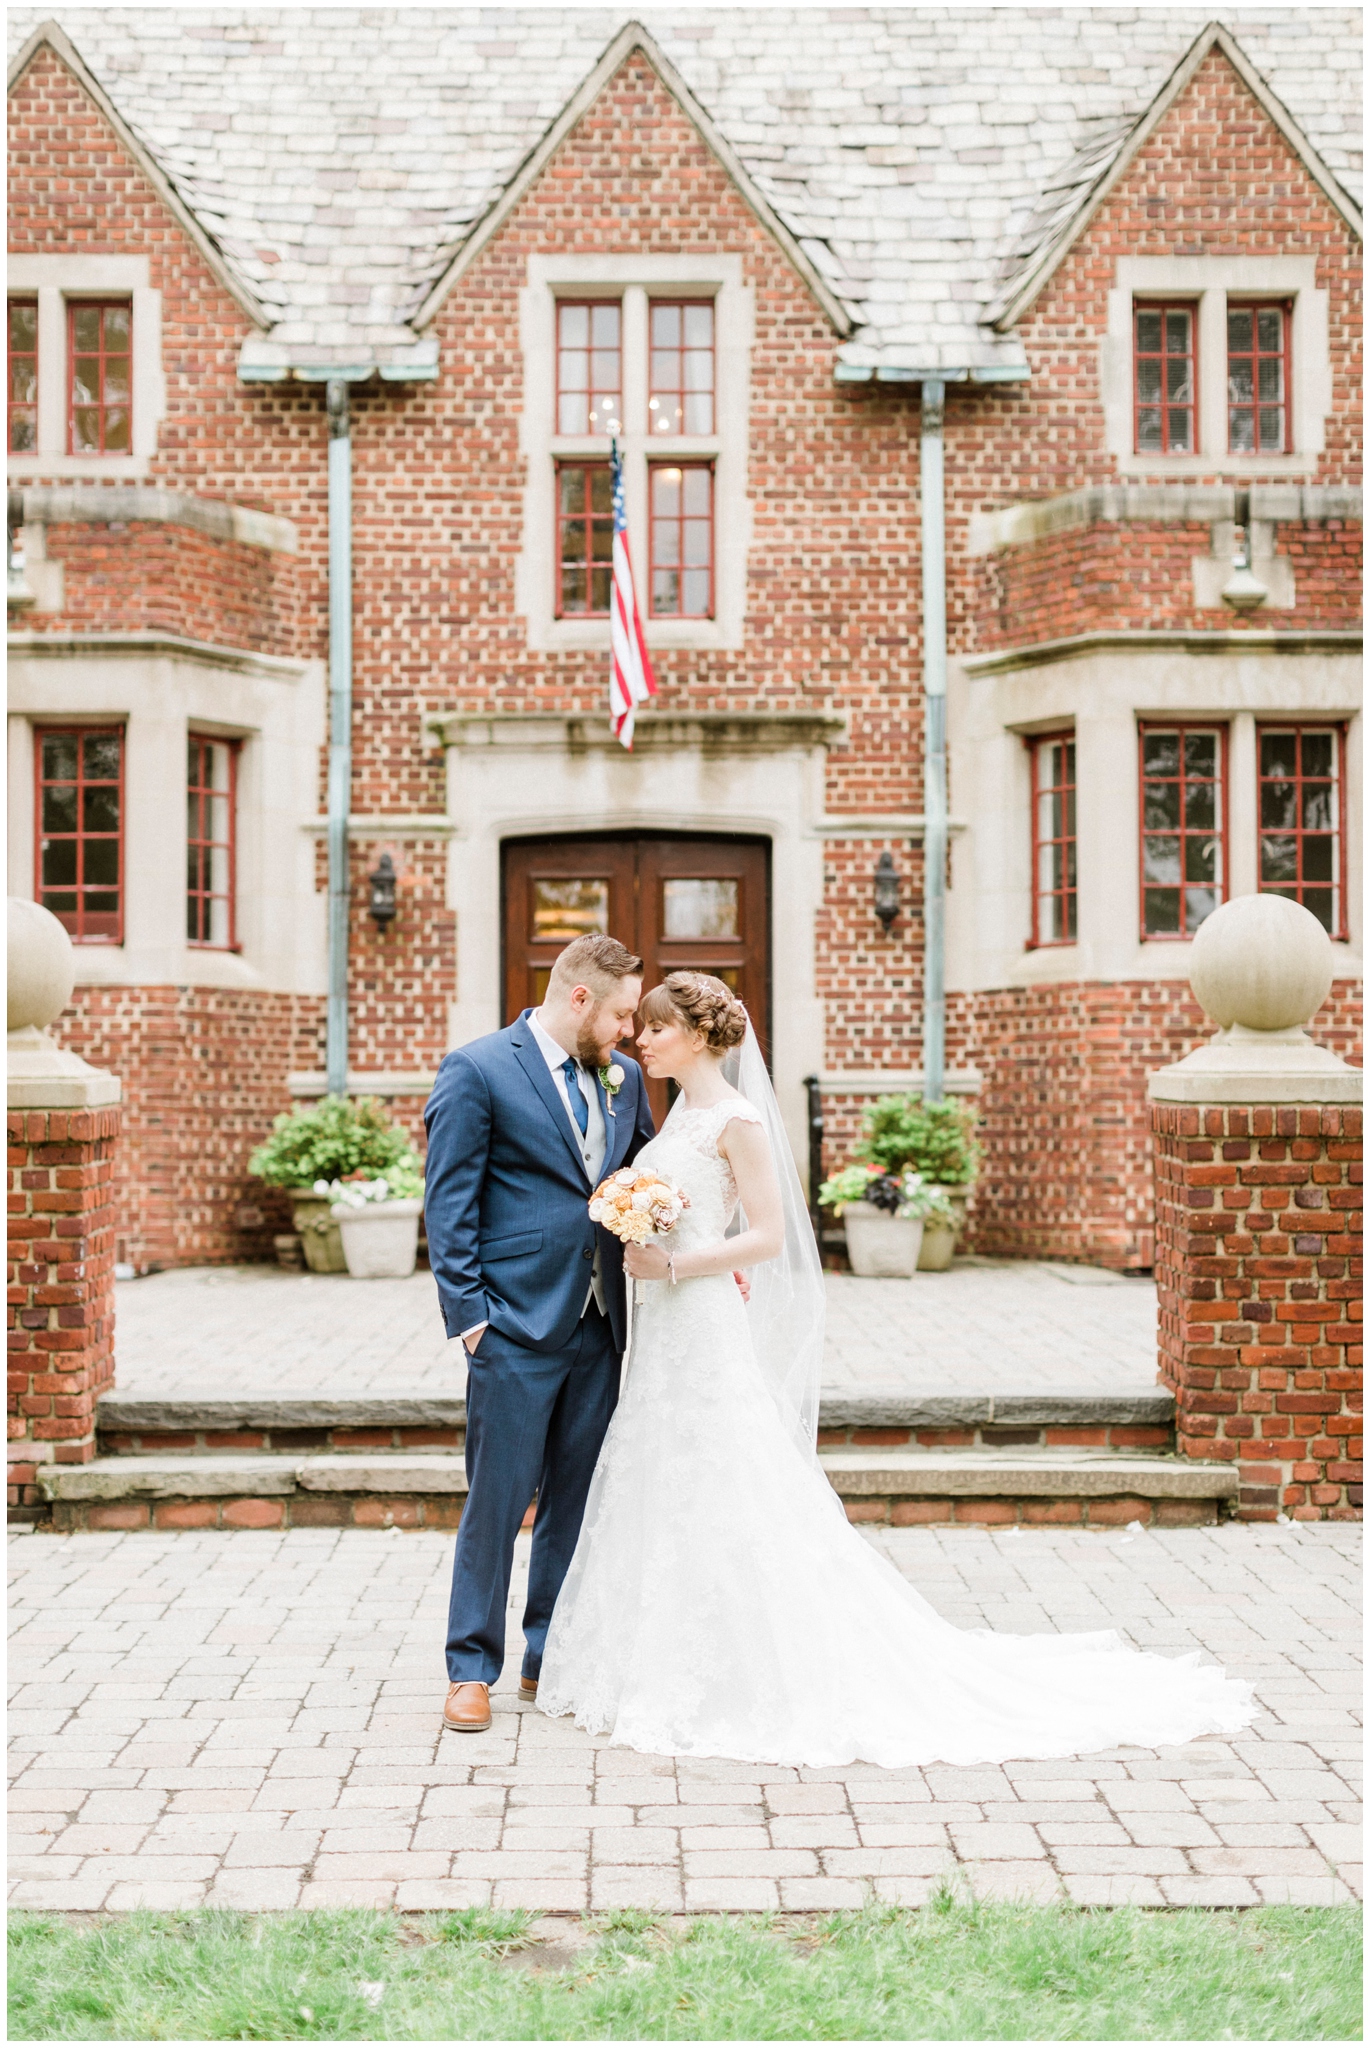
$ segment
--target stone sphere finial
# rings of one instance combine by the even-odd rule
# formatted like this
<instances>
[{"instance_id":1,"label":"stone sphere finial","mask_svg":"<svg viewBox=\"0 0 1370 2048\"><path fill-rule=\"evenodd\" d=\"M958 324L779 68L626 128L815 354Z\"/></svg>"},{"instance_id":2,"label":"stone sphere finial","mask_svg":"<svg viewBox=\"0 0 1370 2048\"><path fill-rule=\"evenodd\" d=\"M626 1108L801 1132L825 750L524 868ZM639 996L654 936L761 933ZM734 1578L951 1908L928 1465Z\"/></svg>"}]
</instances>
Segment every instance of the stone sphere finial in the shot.
<instances>
[{"instance_id":1,"label":"stone sphere finial","mask_svg":"<svg viewBox=\"0 0 1370 2048\"><path fill-rule=\"evenodd\" d=\"M7 1029L11 1032L31 1027L42 1029L57 1019L71 999L75 981L75 959L70 937L56 917L34 901L8 897L7 936Z\"/></svg>"},{"instance_id":2,"label":"stone sphere finial","mask_svg":"<svg viewBox=\"0 0 1370 2048\"><path fill-rule=\"evenodd\" d=\"M1309 910L1287 898L1270 893L1233 898L1201 923L1191 947L1190 983L1197 1000L1222 1029L1235 1025L1254 1031L1282 1031L1305 1025L1318 1010L1329 992L1335 973L1333 947L1325 930Z\"/></svg>"}]
</instances>

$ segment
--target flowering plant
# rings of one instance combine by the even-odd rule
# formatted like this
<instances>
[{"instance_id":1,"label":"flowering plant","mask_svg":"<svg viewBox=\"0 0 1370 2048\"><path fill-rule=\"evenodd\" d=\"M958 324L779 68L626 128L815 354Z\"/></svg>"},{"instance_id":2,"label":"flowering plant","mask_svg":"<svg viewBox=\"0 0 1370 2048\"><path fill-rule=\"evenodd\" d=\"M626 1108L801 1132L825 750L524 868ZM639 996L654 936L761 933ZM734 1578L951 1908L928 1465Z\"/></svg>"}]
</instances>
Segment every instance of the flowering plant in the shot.
<instances>
[{"instance_id":1,"label":"flowering plant","mask_svg":"<svg viewBox=\"0 0 1370 2048\"><path fill-rule=\"evenodd\" d=\"M621 1088L626 1077L624 1068L615 1062L598 1068L598 1077L601 1085L610 1099L614 1098Z\"/></svg>"},{"instance_id":2,"label":"flowering plant","mask_svg":"<svg viewBox=\"0 0 1370 2048\"><path fill-rule=\"evenodd\" d=\"M673 1228L690 1201L685 1192L650 1170L627 1167L607 1177L594 1192L589 1203L589 1216L624 1243L642 1243Z\"/></svg>"},{"instance_id":3,"label":"flowering plant","mask_svg":"<svg viewBox=\"0 0 1370 2048\"><path fill-rule=\"evenodd\" d=\"M863 1200L903 1220L918 1220L954 1228L956 1221L955 1211L943 1189L928 1182L917 1171L887 1172L876 1166L860 1163L848 1166L820 1186L817 1199L821 1205L832 1208L839 1217L845 1207Z\"/></svg>"},{"instance_id":4,"label":"flowering plant","mask_svg":"<svg viewBox=\"0 0 1370 2048\"><path fill-rule=\"evenodd\" d=\"M379 1177L369 1178L358 1172L343 1179L317 1179L313 1185L313 1194L347 1206L359 1208L371 1204L422 1197L424 1190L422 1170L416 1156L411 1151L403 1155Z\"/></svg>"}]
</instances>

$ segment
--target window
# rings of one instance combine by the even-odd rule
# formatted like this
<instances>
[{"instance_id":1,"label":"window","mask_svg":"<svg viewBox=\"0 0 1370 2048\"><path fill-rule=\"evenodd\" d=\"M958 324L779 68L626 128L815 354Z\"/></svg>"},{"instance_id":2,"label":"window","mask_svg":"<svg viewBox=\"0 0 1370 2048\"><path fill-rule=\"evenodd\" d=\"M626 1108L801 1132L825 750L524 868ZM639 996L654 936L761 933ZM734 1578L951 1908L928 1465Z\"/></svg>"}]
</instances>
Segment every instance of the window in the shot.
<instances>
[{"instance_id":1,"label":"window","mask_svg":"<svg viewBox=\"0 0 1370 2048\"><path fill-rule=\"evenodd\" d=\"M1140 739L1142 837L1141 928L1143 937L1188 938L1226 897L1226 727L1143 726Z\"/></svg>"},{"instance_id":2,"label":"window","mask_svg":"<svg viewBox=\"0 0 1370 2048\"><path fill-rule=\"evenodd\" d=\"M710 463L682 465L653 464L650 471L651 614L655 617L709 618L713 613L713 472Z\"/></svg>"},{"instance_id":3,"label":"window","mask_svg":"<svg viewBox=\"0 0 1370 2048\"><path fill-rule=\"evenodd\" d=\"M1288 452L1289 445L1288 311L1284 305L1228 307L1227 325L1228 448L1233 452Z\"/></svg>"},{"instance_id":4,"label":"window","mask_svg":"<svg viewBox=\"0 0 1370 2048\"><path fill-rule=\"evenodd\" d=\"M558 565L557 616L605 616L609 615L613 546L612 472L608 464L560 464L557 468L557 561Z\"/></svg>"},{"instance_id":5,"label":"window","mask_svg":"<svg viewBox=\"0 0 1370 2048\"><path fill-rule=\"evenodd\" d=\"M1287 896L1310 910L1334 939L1346 937L1344 853L1342 826L1345 739L1341 728L1302 726L1259 727L1259 891Z\"/></svg>"},{"instance_id":6,"label":"window","mask_svg":"<svg viewBox=\"0 0 1370 2048\"><path fill-rule=\"evenodd\" d=\"M606 435L622 433L621 366L621 308L618 302L583 303L560 301L557 307L557 433L564 435Z\"/></svg>"},{"instance_id":7,"label":"window","mask_svg":"<svg viewBox=\"0 0 1370 2048\"><path fill-rule=\"evenodd\" d=\"M235 916L235 839L237 744L190 734L188 742L187 797L187 937L189 944L228 950L236 947Z\"/></svg>"},{"instance_id":8,"label":"window","mask_svg":"<svg viewBox=\"0 0 1370 2048\"><path fill-rule=\"evenodd\" d=\"M648 409L650 434L713 435L714 429L714 308L711 301L694 300L681 302L653 301L650 307L650 367Z\"/></svg>"},{"instance_id":9,"label":"window","mask_svg":"<svg viewBox=\"0 0 1370 2048\"><path fill-rule=\"evenodd\" d=\"M1195 309L1193 305L1138 305L1134 309L1134 375L1135 449L1137 453L1192 453L1196 451Z\"/></svg>"},{"instance_id":10,"label":"window","mask_svg":"<svg viewBox=\"0 0 1370 2048\"><path fill-rule=\"evenodd\" d=\"M34 451L37 445L38 307L36 299L13 299L8 300L8 452L15 453Z\"/></svg>"},{"instance_id":11,"label":"window","mask_svg":"<svg viewBox=\"0 0 1370 2048\"><path fill-rule=\"evenodd\" d=\"M73 301L69 305L70 417L70 454L128 454L131 449L131 360L132 328L131 301L121 300L103 302Z\"/></svg>"},{"instance_id":12,"label":"window","mask_svg":"<svg viewBox=\"0 0 1370 2048\"><path fill-rule=\"evenodd\" d=\"M121 728L65 728L41 730L36 734L38 901L59 919L75 941L122 943L122 850L124 734Z\"/></svg>"},{"instance_id":13,"label":"window","mask_svg":"<svg viewBox=\"0 0 1370 2048\"><path fill-rule=\"evenodd\" d=\"M1029 742L1032 764L1032 863L1033 883L1032 946L1073 944L1077 938L1077 867L1075 739L1071 733L1036 736Z\"/></svg>"}]
</instances>

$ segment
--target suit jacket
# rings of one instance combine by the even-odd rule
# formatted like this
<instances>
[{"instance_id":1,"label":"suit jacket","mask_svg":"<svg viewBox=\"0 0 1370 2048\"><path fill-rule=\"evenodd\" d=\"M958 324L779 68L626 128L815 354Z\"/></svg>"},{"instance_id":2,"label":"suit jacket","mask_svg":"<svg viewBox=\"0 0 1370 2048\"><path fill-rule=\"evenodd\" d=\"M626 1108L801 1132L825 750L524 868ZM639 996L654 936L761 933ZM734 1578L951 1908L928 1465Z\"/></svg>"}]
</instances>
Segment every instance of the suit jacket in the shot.
<instances>
[{"instance_id":1,"label":"suit jacket","mask_svg":"<svg viewBox=\"0 0 1370 2048\"><path fill-rule=\"evenodd\" d=\"M610 1324L620 1349L626 1338L622 1245L587 1216L591 1189L563 1100L529 1027L527 1010L512 1026L453 1051L444 1058L425 1111L428 1146L425 1186L425 1216L430 1258L449 1337L484 1321L520 1345L537 1352L555 1352L570 1343L588 1291L597 1241ZM617 1052L626 1079L613 1099L600 1089L607 1138L602 1177L631 1161L655 1131L644 1079L638 1063Z\"/></svg>"}]
</instances>

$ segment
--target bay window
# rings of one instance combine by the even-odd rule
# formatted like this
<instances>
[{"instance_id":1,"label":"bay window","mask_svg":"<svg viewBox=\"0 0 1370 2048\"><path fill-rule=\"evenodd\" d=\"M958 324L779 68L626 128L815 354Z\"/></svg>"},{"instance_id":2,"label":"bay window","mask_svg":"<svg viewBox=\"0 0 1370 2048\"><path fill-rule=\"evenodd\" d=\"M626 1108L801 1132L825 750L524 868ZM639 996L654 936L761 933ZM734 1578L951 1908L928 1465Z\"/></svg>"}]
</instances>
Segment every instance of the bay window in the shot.
<instances>
[{"instance_id":1,"label":"bay window","mask_svg":"<svg viewBox=\"0 0 1370 2048\"><path fill-rule=\"evenodd\" d=\"M1140 735L1141 819L1141 934L1143 938L1189 938L1227 895L1226 818L1226 727L1221 725L1142 725Z\"/></svg>"}]
</instances>

